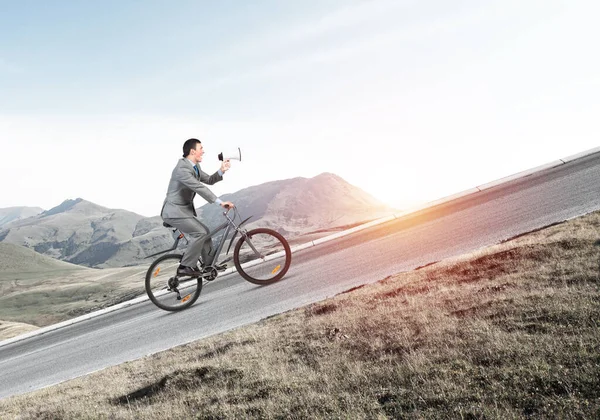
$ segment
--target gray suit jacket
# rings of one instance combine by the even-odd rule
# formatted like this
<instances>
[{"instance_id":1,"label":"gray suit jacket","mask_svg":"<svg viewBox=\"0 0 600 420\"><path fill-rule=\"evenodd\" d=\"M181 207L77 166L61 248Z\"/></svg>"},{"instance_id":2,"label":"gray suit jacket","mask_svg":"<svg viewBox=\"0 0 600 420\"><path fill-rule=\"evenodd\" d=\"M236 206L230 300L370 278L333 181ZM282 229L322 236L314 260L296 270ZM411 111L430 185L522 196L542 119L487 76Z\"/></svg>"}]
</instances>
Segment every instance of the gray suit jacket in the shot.
<instances>
[{"instance_id":1,"label":"gray suit jacket","mask_svg":"<svg viewBox=\"0 0 600 420\"><path fill-rule=\"evenodd\" d=\"M224 178L217 172L210 176L201 170L198 164L199 174L197 177L191 163L185 158L181 158L174 169L169 183L166 197L162 208L161 215L162 219L169 218L184 218L197 216L193 203L193 199L197 193L199 195L210 203L214 203L217 197L204 184L212 185Z\"/></svg>"}]
</instances>

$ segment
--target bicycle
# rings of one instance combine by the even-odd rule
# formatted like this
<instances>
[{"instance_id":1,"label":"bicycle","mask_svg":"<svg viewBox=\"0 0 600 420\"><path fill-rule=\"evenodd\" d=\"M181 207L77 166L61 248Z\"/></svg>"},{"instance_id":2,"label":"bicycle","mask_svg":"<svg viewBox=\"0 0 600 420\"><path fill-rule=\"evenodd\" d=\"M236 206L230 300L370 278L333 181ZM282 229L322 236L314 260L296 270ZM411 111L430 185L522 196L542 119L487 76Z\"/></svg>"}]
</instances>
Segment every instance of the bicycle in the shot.
<instances>
[{"instance_id":1,"label":"bicycle","mask_svg":"<svg viewBox=\"0 0 600 420\"><path fill-rule=\"evenodd\" d=\"M287 240L279 233L269 228L258 228L248 231L241 226L249 220L252 216L236 224L236 217L241 220L237 209L233 206L233 218L229 216L230 208L222 213L227 220L208 234L205 240L210 240L223 229L225 230L211 256L209 261L201 265L202 272L200 277L182 276L177 274L177 269L183 255L178 253L168 254L158 258L153 262L146 273L145 282L145 289L151 301L161 309L169 311L178 311L189 307L199 298L204 281L213 281L219 274L219 256L231 229L235 230L226 253L228 254L236 237L240 233L240 237L233 250L233 259L237 272L246 280L254 284L265 285L273 283L281 279L287 272L291 264L291 250ZM186 236L177 229L163 222L164 227L172 228L176 238L172 248L147 256L150 258L177 249L180 240Z\"/></svg>"}]
</instances>

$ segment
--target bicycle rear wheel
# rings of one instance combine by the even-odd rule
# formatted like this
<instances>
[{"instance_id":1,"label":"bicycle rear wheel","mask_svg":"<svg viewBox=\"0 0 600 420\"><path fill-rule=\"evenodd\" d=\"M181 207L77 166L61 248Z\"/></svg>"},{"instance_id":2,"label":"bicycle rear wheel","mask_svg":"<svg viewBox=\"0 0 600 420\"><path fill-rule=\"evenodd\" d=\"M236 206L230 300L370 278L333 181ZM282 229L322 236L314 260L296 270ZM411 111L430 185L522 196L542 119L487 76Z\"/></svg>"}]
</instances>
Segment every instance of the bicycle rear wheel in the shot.
<instances>
[{"instance_id":1,"label":"bicycle rear wheel","mask_svg":"<svg viewBox=\"0 0 600 420\"><path fill-rule=\"evenodd\" d=\"M236 268L240 275L246 280L252 283L262 285L270 284L279 280L285 275L291 264L291 251L287 240L280 234L274 230L263 228L260 228L248 231L246 237L242 237L237 243L234 250L233 257Z\"/></svg>"},{"instance_id":2,"label":"bicycle rear wheel","mask_svg":"<svg viewBox=\"0 0 600 420\"><path fill-rule=\"evenodd\" d=\"M146 273L145 284L146 291L150 299L155 305L164 310L171 311L178 311L189 307L197 300L200 295L202 287L202 279L185 276L177 276L177 269L180 263L182 256L181 254L167 254L155 260Z\"/></svg>"}]
</instances>

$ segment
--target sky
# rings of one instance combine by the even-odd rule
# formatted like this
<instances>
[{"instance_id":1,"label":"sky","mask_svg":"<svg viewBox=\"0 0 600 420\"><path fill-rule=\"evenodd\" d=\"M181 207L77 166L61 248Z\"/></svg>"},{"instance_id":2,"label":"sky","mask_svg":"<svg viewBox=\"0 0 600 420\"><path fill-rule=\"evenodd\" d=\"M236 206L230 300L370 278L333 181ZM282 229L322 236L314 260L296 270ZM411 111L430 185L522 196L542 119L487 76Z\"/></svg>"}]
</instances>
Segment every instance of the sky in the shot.
<instances>
[{"instance_id":1,"label":"sky","mask_svg":"<svg viewBox=\"0 0 600 420\"><path fill-rule=\"evenodd\" d=\"M65 200L80 197L106 207L126 209L147 216L159 215L171 172L181 155L185 139L200 138L206 151L201 169L211 174L219 168L218 153L242 149L242 162L233 162L223 181L211 187L218 196L272 180L334 173L385 203L401 210L430 201L600 145L600 56L598 52L600 3L592 0L447 1L443 0L163 1L0 1L0 208L15 206L53 207Z\"/></svg>"}]
</instances>

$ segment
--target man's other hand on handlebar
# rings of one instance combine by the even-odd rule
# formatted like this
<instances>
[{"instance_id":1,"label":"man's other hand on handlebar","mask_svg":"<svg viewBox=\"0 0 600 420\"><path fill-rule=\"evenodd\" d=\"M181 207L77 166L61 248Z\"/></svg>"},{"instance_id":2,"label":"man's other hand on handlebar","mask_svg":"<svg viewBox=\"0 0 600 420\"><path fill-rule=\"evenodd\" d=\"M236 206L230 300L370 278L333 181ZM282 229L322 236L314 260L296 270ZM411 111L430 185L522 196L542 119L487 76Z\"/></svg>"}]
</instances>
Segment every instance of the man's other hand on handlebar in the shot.
<instances>
[{"instance_id":1,"label":"man's other hand on handlebar","mask_svg":"<svg viewBox=\"0 0 600 420\"><path fill-rule=\"evenodd\" d=\"M230 209L235 207L233 203L228 201L224 201L226 202L221 202L220 204L223 208Z\"/></svg>"}]
</instances>

